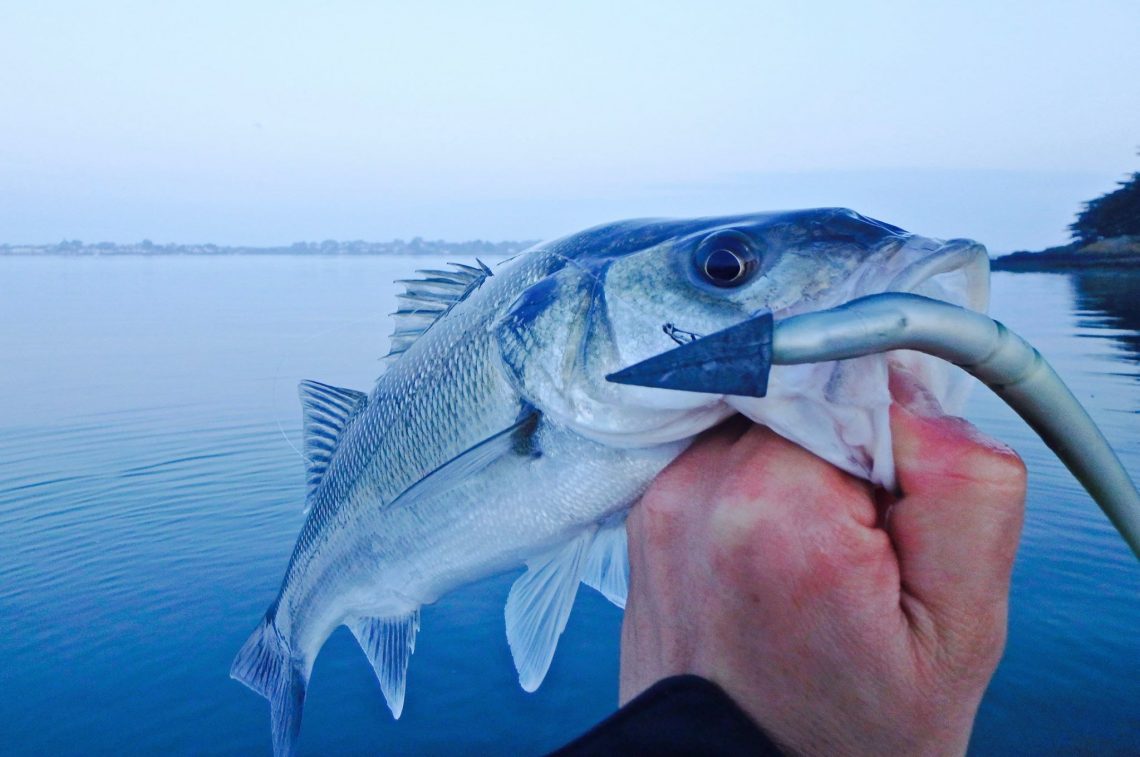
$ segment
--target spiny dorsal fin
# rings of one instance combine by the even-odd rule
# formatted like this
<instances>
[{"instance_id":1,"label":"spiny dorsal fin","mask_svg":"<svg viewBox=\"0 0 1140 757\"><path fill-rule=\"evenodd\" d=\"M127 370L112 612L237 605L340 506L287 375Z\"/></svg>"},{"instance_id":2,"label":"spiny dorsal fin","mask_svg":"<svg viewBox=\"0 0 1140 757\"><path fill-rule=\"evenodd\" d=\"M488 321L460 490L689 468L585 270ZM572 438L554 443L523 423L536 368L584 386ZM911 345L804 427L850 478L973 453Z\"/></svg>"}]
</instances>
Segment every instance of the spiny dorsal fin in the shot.
<instances>
[{"instance_id":1,"label":"spiny dorsal fin","mask_svg":"<svg viewBox=\"0 0 1140 757\"><path fill-rule=\"evenodd\" d=\"M385 357L391 359L403 353L443 315L481 286L484 280L492 275L491 269L476 258L477 267L463 264L449 263L452 269L444 270L429 269L416 271L422 278L397 280L405 285L405 292L398 295L399 309L394 313L395 323L389 352Z\"/></svg>"},{"instance_id":2,"label":"spiny dorsal fin","mask_svg":"<svg viewBox=\"0 0 1140 757\"><path fill-rule=\"evenodd\" d=\"M418 609L406 615L386 618L365 617L353 619L346 624L352 632L371 663L387 703L396 719L401 715L405 696L407 668L410 656L414 651L416 634L419 629L420 613Z\"/></svg>"},{"instance_id":3,"label":"spiny dorsal fin","mask_svg":"<svg viewBox=\"0 0 1140 757\"><path fill-rule=\"evenodd\" d=\"M299 393L303 409L303 449L307 474L307 499L312 495L322 479L338 443L340 435L352 417L367 405L367 395L362 392L332 386L309 380L299 383Z\"/></svg>"}]
</instances>

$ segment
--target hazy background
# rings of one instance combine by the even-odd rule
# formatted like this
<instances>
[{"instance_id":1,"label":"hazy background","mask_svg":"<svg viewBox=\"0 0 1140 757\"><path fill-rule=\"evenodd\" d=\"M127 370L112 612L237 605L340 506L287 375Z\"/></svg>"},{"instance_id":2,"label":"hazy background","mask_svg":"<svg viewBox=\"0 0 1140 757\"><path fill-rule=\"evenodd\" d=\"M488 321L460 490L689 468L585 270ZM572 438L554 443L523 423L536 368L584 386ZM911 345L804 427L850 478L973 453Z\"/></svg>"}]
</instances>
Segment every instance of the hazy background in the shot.
<instances>
[{"instance_id":1,"label":"hazy background","mask_svg":"<svg viewBox=\"0 0 1140 757\"><path fill-rule=\"evenodd\" d=\"M997 252L1059 244L1078 206L1140 167L1140 1L907 3L655 2L546 4L321 2L0 2L0 242L32 244L64 240L282 246L298 240L539 239L630 216L710 214L840 203L928 235L977 237ZM303 377L365 389L373 384L399 287L391 281L457 257L430 257L0 255L0 686L0 752L15 754L260 754L270 745L265 702L226 676L232 657L274 594L302 520L303 467L293 451L301 426L294 388ZM1009 646L982 705L971 745L974 754L1140 754L1140 564L1053 455L991 392L977 391L966 415L1025 456L1030 472L1029 512L1013 578ZM591 591L581 591L546 684L533 696L519 689L503 632L503 603L515 571L457 591L426 608L403 719L391 721L371 670L347 631L333 634L315 670L301 742L305 754L370 753L542 753L578 734L615 707L620 613ZM1140 471L1140 274L995 274L993 313L1046 353L1134 472Z\"/></svg>"},{"instance_id":2,"label":"hazy background","mask_svg":"<svg viewBox=\"0 0 1140 757\"><path fill-rule=\"evenodd\" d=\"M565 4L300 2L0 2L0 242L133 241L275 244L331 238L543 238L625 216L706 214L839 203L928 234L975 236L997 252L1059 243L1080 202L1108 190L1140 161L1140 4L1134 0L919 4L907 2L626 2L577 2Z\"/></svg>"}]
</instances>

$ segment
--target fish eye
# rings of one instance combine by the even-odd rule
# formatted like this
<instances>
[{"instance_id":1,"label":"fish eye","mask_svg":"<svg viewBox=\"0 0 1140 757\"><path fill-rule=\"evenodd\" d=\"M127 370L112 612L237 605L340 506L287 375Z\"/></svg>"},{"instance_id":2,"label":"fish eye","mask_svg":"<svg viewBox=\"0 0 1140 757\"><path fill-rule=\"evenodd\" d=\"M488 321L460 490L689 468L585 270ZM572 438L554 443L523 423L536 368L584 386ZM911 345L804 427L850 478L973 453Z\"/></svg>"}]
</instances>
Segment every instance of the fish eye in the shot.
<instances>
[{"instance_id":1,"label":"fish eye","mask_svg":"<svg viewBox=\"0 0 1140 757\"><path fill-rule=\"evenodd\" d=\"M750 240L739 232L728 231L715 233L705 238L697 247L694 262L699 273L705 280L719 287L737 287L749 280L754 272L758 268L759 258Z\"/></svg>"}]
</instances>

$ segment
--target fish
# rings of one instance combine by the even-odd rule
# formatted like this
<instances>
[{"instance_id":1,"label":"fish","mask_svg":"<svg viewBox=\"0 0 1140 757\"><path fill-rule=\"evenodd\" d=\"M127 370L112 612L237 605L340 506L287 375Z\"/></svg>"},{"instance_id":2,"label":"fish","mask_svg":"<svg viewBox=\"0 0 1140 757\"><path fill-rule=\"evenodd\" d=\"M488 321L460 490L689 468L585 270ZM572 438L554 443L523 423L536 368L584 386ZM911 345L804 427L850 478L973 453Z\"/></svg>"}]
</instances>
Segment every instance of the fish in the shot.
<instances>
[{"instance_id":1,"label":"fish","mask_svg":"<svg viewBox=\"0 0 1140 757\"><path fill-rule=\"evenodd\" d=\"M767 312L780 318L832 308L863 295L906 291L982 312L989 303L989 259L984 246L966 238L946 241L920 236L844 208L822 208L693 219L643 219L610 223L539 245L497 266L454 264L405 280L385 368L368 393L307 380L299 386L306 472L305 518L276 597L232 663L231 676L268 699L274 754L296 753L307 686L315 659L327 637L342 624L352 632L372 666L393 717L400 717L422 607L474 580L526 566L505 600L506 637L522 688L532 692L543 682L582 582L623 608L629 584L624 516L653 480L698 434L741 412L852 474L893 489L887 374L891 360L913 372L951 413L962 405L973 379L939 360L909 350L813 364L772 366L765 397L669 390L607 381L616 371Z\"/></svg>"}]
</instances>

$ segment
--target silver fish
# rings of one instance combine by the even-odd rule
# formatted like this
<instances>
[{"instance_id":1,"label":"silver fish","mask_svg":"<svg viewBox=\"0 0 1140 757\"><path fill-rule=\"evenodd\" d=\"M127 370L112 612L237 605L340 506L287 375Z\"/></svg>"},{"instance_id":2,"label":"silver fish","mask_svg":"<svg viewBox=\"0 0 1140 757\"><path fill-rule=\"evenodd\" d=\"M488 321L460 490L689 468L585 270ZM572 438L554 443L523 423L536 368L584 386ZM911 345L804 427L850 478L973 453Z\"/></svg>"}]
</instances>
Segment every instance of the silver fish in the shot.
<instances>
[{"instance_id":1,"label":"silver fish","mask_svg":"<svg viewBox=\"0 0 1140 757\"><path fill-rule=\"evenodd\" d=\"M277 597L232 664L231 675L269 700L275 753L294 753L311 666L327 637L341 624L351 629L374 668L393 716L400 716L421 606L468 582L526 564L506 602L507 637L522 687L531 692L543 681L581 581L624 607L628 573L623 515L656 475L701 432L741 411L853 474L893 487L886 355L772 369L765 399L657 389L607 382L606 375L767 310L781 317L831 308L860 296L889 291L912 292L983 311L988 301L988 258L982 246L968 240L934 241L843 209L819 209L691 220L641 220L605 225L534 248L496 269L460 265L405 282L387 369L369 394L308 381L301 383L308 513ZM918 352L895 354L952 410L960 406L971 379Z\"/></svg>"}]
</instances>

